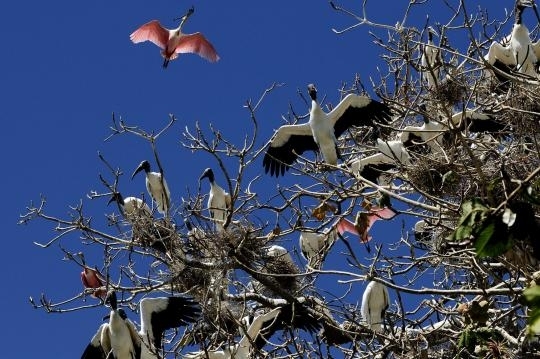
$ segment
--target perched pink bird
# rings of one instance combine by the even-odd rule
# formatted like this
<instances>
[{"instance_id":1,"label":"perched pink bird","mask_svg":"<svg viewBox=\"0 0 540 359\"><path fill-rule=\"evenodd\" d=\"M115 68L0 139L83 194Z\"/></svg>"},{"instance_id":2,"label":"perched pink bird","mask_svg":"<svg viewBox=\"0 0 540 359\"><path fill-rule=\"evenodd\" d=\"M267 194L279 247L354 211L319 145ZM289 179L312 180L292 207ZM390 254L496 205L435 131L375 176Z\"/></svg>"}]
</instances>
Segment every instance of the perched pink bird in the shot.
<instances>
[{"instance_id":1,"label":"perched pink bird","mask_svg":"<svg viewBox=\"0 0 540 359\"><path fill-rule=\"evenodd\" d=\"M369 210L369 212L358 212L354 223L345 218L338 222L337 228L340 233L348 232L359 236L362 243L366 244L367 251L370 251L368 243L373 238L369 235L369 231L374 222L380 219L389 220L396 216L398 213L390 207L382 207L372 206Z\"/></svg>"},{"instance_id":2,"label":"perched pink bird","mask_svg":"<svg viewBox=\"0 0 540 359\"><path fill-rule=\"evenodd\" d=\"M180 53L195 53L211 62L215 62L219 60L219 56L211 43L199 32L191 34L185 34L181 32L182 26L188 18L194 11L193 6L183 17L174 20L181 20L180 25L175 29L167 29L162 26L158 20L153 20L143 25L131 34L130 38L133 43L138 43L146 41L150 41L162 49L161 53L164 58L163 68L166 68L170 60L176 59Z\"/></svg>"},{"instance_id":3,"label":"perched pink bird","mask_svg":"<svg viewBox=\"0 0 540 359\"><path fill-rule=\"evenodd\" d=\"M81 278L83 285L86 289L95 289L91 294L93 297L98 298L105 299L107 292L104 286L103 282L103 278L99 272L95 269L90 268L85 265L84 269L81 273Z\"/></svg>"}]
</instances>

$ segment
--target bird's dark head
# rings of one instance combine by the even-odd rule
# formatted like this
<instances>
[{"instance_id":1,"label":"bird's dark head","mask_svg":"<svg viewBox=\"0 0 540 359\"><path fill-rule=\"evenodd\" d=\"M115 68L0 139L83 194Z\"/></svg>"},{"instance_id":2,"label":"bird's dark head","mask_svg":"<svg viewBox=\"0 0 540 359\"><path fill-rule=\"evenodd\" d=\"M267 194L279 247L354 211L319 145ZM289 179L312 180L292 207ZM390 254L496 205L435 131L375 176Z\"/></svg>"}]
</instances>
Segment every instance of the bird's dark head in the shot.
<instances>
[{"instance_id":1,"label":"bird's dark head","mask_svg":"<svg viewBox=\"0 0 540 359\"><path fill-rule=\"evenodd\" d=\"M173 21L181 21L181 25L182 24L194 13L194 6L192 6L186 13L186 14L180 17L173 19Z\"/></svg>"},{"instance_id":2,"label":"bird's dark head","mask_svg":"<svg viewBox=\"0 0 540 359\"><path fill-rule=\"evenodd\" d=\"M429 41L433 41L433 35L438 36L438 34L436 30L431 26L430 25L427 29L428 35L428 39Z\"/></svg>"},{"instance_id":3,"label":"bird's dark head","mask_svg":"<svg viewBox=\"0 0 540 359\"><path fill-rule=\"evenodd\" d=\"M518 0L516 1L515 14L515 23L517 24L521 24L522 22L522 13L525 8L529 8L534 6L534 0Z\"/></svg>"},{"instance_id":4,"label":"bird's dark head","mask_svg":"<svg viewBox=\"0 0 540 359\"><path fill-rule=\"evenodd\" d=\"M308 93L312 100L315 101L316 101L317 97L317 90L314 84L308 84L307 89L308 87Z\"/></svg>"},{"instance_id":5,"label":"bird's dark head","mask_svg":"<svg viewBox=\"0 0 540 359\"><path fill-rule=\"evenodd\" d=\"M105 304L109 304L110 305L112 310L116 311L117 309L117 298L116 294L114 290L112 290L108 292L105 299Z\"/></svg>"},{"instance_id":6,"label":"bird's dark head","mask_svg":"<svg viewBox=\"0 0 540 359\"><path fill-rule=\"evenodd\" d=\"M193 227L191 223L188 219L185 219L184 222L186 227L188 231L190 231L194 228Z\"/></svg>"},{"instance_id":7,"label":"bird's dark head","mask_svg":"<svg viewBox=\"0 0 540 359\"><path fill-rule=\"evenodd\" d=\"M215 179L213 171L211 168L206 168L200 177L199 180L201 180L204 178L208 178L208 179L211 183L214 182Z\"/></svg>"},{"instance_id":8,"label":"bird's dark head","mask_svg":"<svg viewBox=\"0 0 540 359\"><path fill-rule=\"evenodd\" d=\"M133 179L135 175L143 170L147 173L150 172L150 165L148 161L147 160L143 160L135 170L133 173L131 178Z\"/></svg>"},{"instance_id":9,"label":"bird's dark head","mask_svg":"<svg viewBox=\"0 0 540 359\"><path fill-rule=\"evenodd\" d=\"M108 205L113 202L113 201L118 203L119 204L123 204L123 199L122 195L118 192L114 192L109 200L107 204Z\"/></svg>"}]
</instances>

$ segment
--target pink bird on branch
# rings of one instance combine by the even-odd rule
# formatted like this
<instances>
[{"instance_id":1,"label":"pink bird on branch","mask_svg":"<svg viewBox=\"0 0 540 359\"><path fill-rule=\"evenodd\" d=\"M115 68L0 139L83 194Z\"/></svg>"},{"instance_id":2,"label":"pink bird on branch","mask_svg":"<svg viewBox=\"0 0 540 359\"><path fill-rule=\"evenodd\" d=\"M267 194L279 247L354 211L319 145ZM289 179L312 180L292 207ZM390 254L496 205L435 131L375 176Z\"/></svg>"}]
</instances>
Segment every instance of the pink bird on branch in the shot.
<instances>
[{"instance_id":1,"label":"pink bird on branch","mask_svg":"<svg viewBox=\"0 0 540 359\"><path fill-rule=\"evenodd\" d=\"M91 296L98 298L105 299L107 292L104 285L104 280L102 276L97 269L93 269L85 265L84 264L84 268L81 274L81 280L85 289L93 289Z\"/></svg>"},{"instance_id":2,"label":"pink bird on branch","mask_svg":"<svg viewBox=\"0 0 540 359\"><path fill-rule=\"evenodd\" d=\"M153 20L143 25L131 34L130 38L133 43L138 43L148 41L153 43L162 49L161 54L164 58L163 68L167 68L168 62L177 58L179 54L186 53L195 53L211 62L215 62L219 60L219 56L211 43L199 32L191 34L184 34L181 30L185 22L194 12L193 6L183 17L174 20L180 20L179 26L174 29L168 29L163 27L158 20Z\"/></svg>"}]
</instances>

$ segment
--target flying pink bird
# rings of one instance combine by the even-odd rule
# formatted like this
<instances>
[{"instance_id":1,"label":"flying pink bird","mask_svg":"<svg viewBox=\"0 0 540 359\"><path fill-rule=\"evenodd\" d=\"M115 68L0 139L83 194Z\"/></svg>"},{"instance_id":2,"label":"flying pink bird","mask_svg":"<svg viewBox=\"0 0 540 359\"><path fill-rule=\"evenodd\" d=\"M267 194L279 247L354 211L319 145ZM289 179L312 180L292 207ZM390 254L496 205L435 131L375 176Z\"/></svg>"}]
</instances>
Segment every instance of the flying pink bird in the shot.
<instances>
[{"instance_id":1,"label":"flying pink bird","mask_svg":"<svg viewBox=\"0 0 540 359\"><path fill-rule=\"evenodd\" d=\"M346 232L358 235L362 243L366 244L366 247L369 252L370 249L368 243L373 238L369 235L369 231L375 221L380 219L389 220L396 216L398 213L390 207L382 207L372 206L369 212L358 212L354 223L345 218L338 222L337 227L338 231L342 234Z\"/></svg>"},{"instance_id":2,"label":"flying pink bird","mask_svg":"<svg viewBox=\"0 0 540 359\"><path fill-rule=\"evenodd\" d=\"M90 268L85 265L84 269L81 273L81 279L83 286L87 289L95 289L91 294L93 297L98 298L104 299L107 293L103 283L103 278L99 272L95 269Z\"/></svg>"},{"instance_id":3,"label":"flying pink bird","mask_svg":"<svg viewBox=\"0 0 540 359\"><path fill-rule=\"evenodd\" d=\"M150 41L162 49L161 53L164 58L163 68L166 68L170 60L174 60L182 53L195 53L211 62L215 62L219 60L219 56L211 43L199 32L191 34L185 34L181 32L182 27L185 22L194 11L193 6L183 17L174 20L180 20L180 25L174 29L167 29L162 26L158 20L153 20L143 25L131 34L130 38L133 43L138 43L146 41Z\"/></svg>"}]
</instances>

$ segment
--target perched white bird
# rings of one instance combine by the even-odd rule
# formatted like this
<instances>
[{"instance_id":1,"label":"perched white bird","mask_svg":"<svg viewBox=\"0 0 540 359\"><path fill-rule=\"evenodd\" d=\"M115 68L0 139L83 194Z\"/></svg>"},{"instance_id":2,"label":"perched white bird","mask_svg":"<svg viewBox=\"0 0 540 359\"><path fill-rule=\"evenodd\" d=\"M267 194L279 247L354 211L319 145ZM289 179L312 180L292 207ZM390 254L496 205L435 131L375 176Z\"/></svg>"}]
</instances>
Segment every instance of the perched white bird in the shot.
<instances>
[{"instance_id":1,"label":"perched white bird","mask_svg":"<svg viewBox=\"0 0 540 359\"><path fill-rule=\"evenodd\" d=\"M157 210L161 213L165 215L170 208L170 192L166 181L161 172L152 172L150 165L148 161L144 160L140 164L133 173L131 178L133 179L136 174L143 170L147 176L145 181L147 190L151 197L157 204Z\"/></svg>"},{"instance_id":2,"label":"perched white bird","mask_svg":"<svg viewBox=\"0 0 540 359\"><path fill-rule=\"evenodd\" d=\"M337 147L337 139L349 128L353 126L375 126L375 120L385 124L390 121L390 110L385 104L372 100L368 97L349 94L329 113L324 112L317 101L317 91L314 85L310 83L308 90L312 103L309 120L307 123L281 126L276 132L271 141L263 160L263 165L266 173L270 172L270 175L278 177L284 174L299 156L306 151L320 151L325 163L336 166L339 155Z\"/></svg>"},{"instance_id":3,"label":"perched white bird","mask_svg":"<svg viewBox=\"0 0 540 359\"><path fill-rule=\"evenodd\" d=\"M522 13L525 8L535 6L534 1L528 0L517 0L515 7L515 21L512 31L506 44L502 44L498 42L493 42L490 46L488 53L484 58L490 65L494 65L497 61L515 70L519 73L527 75L536 78L538 76L536 67L540 56L540 41L532 43L528 28L522 22Z\"/></svg>"},{"instance_id":4,"label":"perched white bird","mask_svg":"<svg viewBox=\"0 0 540 359\"><path fill-rule=\"evenodd\" d=\"M170 60L174 60L182 53L193 53L197 54L211 62L215 62L219 60L219 56L211 43L199 32L191 34L186 34L182 33L182 27L187 19L194 13L193 6L183 17L179 18L180 22L179 26L175 29L165 29L157 20L153 20L143 25L132 33L130 37L133 43L138 43L146 41L150 41L162 49L161 53L164 58L163 68L166 68Z\"/></svg>"},{"instance_id":5,"label":"perched white bird","mask_svg":"<svg viewBox=\"0 0 540 359\"><path fill-rule=\"evenodd\" d=\"M224 229L224 225L227 219L228 214L231 209L231 198L229 193L228 193L216 183L214 173L211 168L207 168L200 177L199 181L204 178L208 178L210 185L209 197L207 204L211 216L216 226L216 230L221 231Z\"/></svg>"},{"instance_id":6,"label":"perched white bird","mask_svg":"<svg viewBox=\"0 0 540 359\"><path fill-rule=\"evenodd\" d=\"M237 344L228 346L222 350L205 350L186 354L183 358L194 359L242 359L246 359L250 358L250 354L253 350L252 343L255 343L263 326L264 326L270 323L277 317L281 310L279 306L264 314L259 315L255 317L246 332ZM243 318L244 324L247 320L247 318Z\"/></svg>"},{"instance_id":7,"label":"perched white bird","mask_svg":"<svg viewBox=\"0 0 540 359\"><path fill-rule=\"evenodd\" d=\"M151 218L152 216L151 211L149 207L142 199L135 197L128 197L124 198L119 192L115 192L111 197L108 203L109 204L114 201L118 204L120 211L125 218L132 223L139 218Z\"/></svg>"},{"instance_id":8,"label":"perched white bird","mask_svg":"<svg viewBox=\"0 0 540 359\"><path fill-rule=\"evenodd\" d=\"M186 325L197 320L200 313L200 307L192 299L185 297L172 297L146 298L140 301L140 312L141 328L138 332L133 322L127 318L125 311L117 306L116 292L112 291L107 296L106 301L111 307L109 318L109 323L102 324L83 353L81 359L159 359L158 351L163 347L161 343L163 332L168 329Z\"/></svg>"},{"instance_id":9,"label":"perched white bird","mask_svg":"<svg viewBox=\"0 0 540 359\"><path fill-rule=\"evenodd\" d=\"M353 161L349 165L353 173L359 176L361 176L372 182L377 183L380 175L384 172L395 168L399 166L410 166L410 156L404 144L399 140L384 141L380 139L377 139L377 147L378 153L370 156L360 158Z\"/></svg>"},{"instance_id":10,"label":"perched white bird","mask_svg":"<svg viewBox=\"0 0 540 359\"><path fill-rule=\"evenodd\" d=\"M367 286L362 297L361 312L363 320L364 320L369 328L375 332L383 332L383 321L385 312L389 306L389 295L386 286L376 281L370 281Z\"/></svg>"},{"instance_id":11,"label":"perched white bird","mask_svg":"<svg viewBox=\"0 0 540 359\"><path fill-rule=\"evenodd\" d=\"M438 35L436 31L430 26L427 28L428 34L428 40L427 44L423 45L422 48L421 64L422 68L422 77L427 83L429 89L434 89L439 79L439 75L440 69L443 63L441 54L439 48L434 44L433 39L433 35Z\"/></svg>"},{"instance_id":12,"label":"perched white bird","mask_svg":"<svg viewBox=\"0 0 540 359\"><path fill-rule=\"evenodd\" d=\"M322 230L321 233L306 231L300 231L299 242L302 255L308 262L308 267L317 268L319 263L324 259L324 250L331 247L338 237L338 233L335 226L331 226Z\"/></svg>"}]
</instances>

